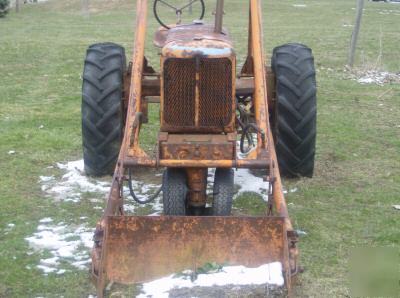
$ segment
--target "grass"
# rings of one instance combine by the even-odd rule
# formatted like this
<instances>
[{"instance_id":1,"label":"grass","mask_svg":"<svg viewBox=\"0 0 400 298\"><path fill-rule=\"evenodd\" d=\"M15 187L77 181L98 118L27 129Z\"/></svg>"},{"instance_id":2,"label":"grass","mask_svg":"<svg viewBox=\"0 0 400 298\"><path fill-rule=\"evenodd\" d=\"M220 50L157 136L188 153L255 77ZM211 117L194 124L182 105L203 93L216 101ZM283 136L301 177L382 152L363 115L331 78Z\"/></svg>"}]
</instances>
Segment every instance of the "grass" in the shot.
<instances>
[{"instance_id":1,"label":"grass","mask_svg":"<svg viewBox=\"0 0 400 298\"><path fill-rule=\"evenodd\" d=\"M318 133L316 171L314 179L284 180L286 189L298 188L297 192L287 194L291 218L296 228L306 231L300 242L301 264L307 270L299 276L295 292L297 297L337 297L349 295L348 264L350 249L362 246L390 246L398 249L400 244L399 213L390 206L400 201L400 85L361 85L345 78L343 71L352 28L342 26L353 22L355 1L303 0L307 7L293 7L293 0L273 1L263 2L265 47L268 52L275 46L290 41L302 42L313 48L318 74ZM46 167L57 162L81 158L80 105L81 71L86 47L93 42L113 41L124 45L131 56L134 27L134 1L91 1L90 16L85 16L80 9L81 2L77 0L61 1L54 0L44 4L24 5L19 14L11 13L0 21L0 167L1 171L0 194L0 297L25 297L46 296L82 297L95 292L86 271L72 271L60 276L53 274L45 276L36 268L41 255L36 253L28 256L28 245L24 238L35 232L39 219L47 216L70 223L79 223L81 216L88 216L89 225L94 226L101 213L85 200L75 204L57 202L43 196L37 178L47 172ZM381 50L380 69L398 73L400 69L400 53L398 49L398 29L395 25L399 18L395 14L381 15L382 10L400 10L399 6L383 3L367 2L358 49L357 64L374 64ZM225 24L233 35L239 63L243 61L246 48L245 39L247 20L243 15L247 3L237 0L233 0L226 4ZM158 66L158 57L151 44L152 35L157 25L150 15L147 48L148 57L154 66ZM247 194L235 203L241 211L257 214L259 202L256 198L245 200ZM8 231L8 223L14 223L15 227ZM149 128L155 133L156 125ZM7 154L14 149L15 154Z\"/></svg>"}]
</instances>

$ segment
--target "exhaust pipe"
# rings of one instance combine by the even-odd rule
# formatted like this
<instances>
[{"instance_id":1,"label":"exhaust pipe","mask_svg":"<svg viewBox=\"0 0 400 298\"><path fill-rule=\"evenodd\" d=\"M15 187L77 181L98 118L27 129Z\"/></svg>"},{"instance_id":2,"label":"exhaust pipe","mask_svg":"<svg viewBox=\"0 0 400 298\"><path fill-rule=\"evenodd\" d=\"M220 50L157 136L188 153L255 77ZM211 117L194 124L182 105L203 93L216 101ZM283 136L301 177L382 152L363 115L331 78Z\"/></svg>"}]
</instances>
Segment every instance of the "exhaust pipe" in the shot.
<instances>
[{"instance_id":1,"label":"exhaust pipe","mask_svg":"<svg viewBox=\"0 0 400 298\"><path fill-rule=\"evenodd\" d=\"M217 33L222 33L223 16L224 12L224 0L217 0L216 10L215 15L215 23L214 32Z\"/></svg>"}]
</instances>

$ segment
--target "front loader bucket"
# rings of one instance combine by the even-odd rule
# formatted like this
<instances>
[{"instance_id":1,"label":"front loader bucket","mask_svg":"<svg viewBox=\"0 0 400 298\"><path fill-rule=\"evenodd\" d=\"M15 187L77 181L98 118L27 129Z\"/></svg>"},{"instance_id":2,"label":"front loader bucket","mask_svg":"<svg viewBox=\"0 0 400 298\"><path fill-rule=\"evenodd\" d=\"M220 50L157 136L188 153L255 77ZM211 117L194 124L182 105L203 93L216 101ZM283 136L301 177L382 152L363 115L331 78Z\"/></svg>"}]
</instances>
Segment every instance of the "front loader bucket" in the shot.
<instances>
[{"instance_id":1,"label":"front loader bucket","mask_svg":"<svg viewBox=\"0 0 400 298\"><path fill-rule=\"evenodd\" d=\"M107 216L100 258L94 258L93 262L99 261L97 281L100 289L110 282L115 282L125 284L130 284L146 282L188 269L195 270L207 263L214 262L218 264L241 265L248 267L257 267L264 264L274 262L281 262L286 285L290 285L290 277L287 236L283 217L189 217L155 216Z\"/></svg>"}]
</instances>

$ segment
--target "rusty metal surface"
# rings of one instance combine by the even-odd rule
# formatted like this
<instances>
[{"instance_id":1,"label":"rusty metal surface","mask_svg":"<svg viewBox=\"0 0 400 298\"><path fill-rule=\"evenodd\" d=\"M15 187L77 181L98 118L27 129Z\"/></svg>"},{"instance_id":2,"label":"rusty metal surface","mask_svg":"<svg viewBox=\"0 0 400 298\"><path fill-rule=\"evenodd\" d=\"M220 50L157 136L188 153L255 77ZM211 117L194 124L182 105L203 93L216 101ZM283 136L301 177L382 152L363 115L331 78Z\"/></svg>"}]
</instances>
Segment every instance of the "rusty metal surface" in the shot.
<instances>
[{"instance_id":1,"label":"rusty metal surface","mask_svg":"<svg viewBox=\"0 0 400 298\"><path fill-rule=\"evenodd\" d=\"M220 33L214 33L214 26L203 24L191 24L189 25L179 25L168 30L161 28L155 33L154 44L158 47L162 48L162 55L165 57L171 57L188 58L197 56L218 57L229 57L233 55L232 43L228 33L225 29Z\"/></svg>"},{"instance_id":2,"label":"rusty metal surface","mask_svg":"<svg viewBox=\"0 0 400 298\"><path fill-rule=\"evenodd\" d=\"M283 218L259 217L170 217L163 216L149 217L125 216L123 217L108 217L107 222L105 241L103 247L107 255L103 265L108 280L126 284L144 282L188 269L196 269L209 262L234 265L238 264L250 267L255 267L266 263L278 261L287 269L287 245L286 232Z\"/></svg>"},{"instance_id":3,"label":"rusty metal surface","mask_svg":"<svg viewBox=\"0 0 400 298\"><path fill-rule=\"evenodd\" d=\"M144 77L142 81L142 95L145 96L157 97L160 96L160 87L161 83L159 77ZM254 92L254 77L241 77L236 79L235 86L235 95L242 95L249 94ZM272 72L268 72L268 81L274 78ZM155 101L150 101L147 99L150 102L159 103L159 99ZM274 89L271 87L271 91Z\"/></svg>"},{"instance_id":4,"label":"rusty metal surface","mask_svg":"<svg viewBox=\"0 0 400 298\"><path fill-rule=\"evenodd\" d=\"M229 34L226 29L222 29L222 33L215 33L213 25L203 24L191 24L189 25L183 25L174 27L169 30L166 40L166 43L173 42L180 42L184 43L190 42L194 40L201 40L220 41L232 45L232 42L230 38Z\"/></svg>"},{"instance_id":5,"label":"rusty metal surface","mask_svg":"<svg viewBox=\"0 0 400 298\"><path fill-rule=\"evenodd\" d=\"M213 168L237 168L260 169L264 169L268 168L269 164L269 160L263 159L249 159L227 160L163 160L159 160L133 156L129 156L124 161L124 167L131 167L137 166L148 167L197 167L202 168L206 167Z\"/></svg>"},{"instance_id":6,"label":"rusty metal surface","mask_svg":"<svg viewBox=\"0 0 400 298\"><path fill-rule=\"evenodd\" d=\"M163 65L161 104L161 130L169 132L212 132L216 133L221 132L231 132L235 129L234 125L235 121L234 79L235 65L234 59L222 58L199 58L172 58L162 59Z\"/></svg>"},{"instance_id":7,"label":"rusty metal surface","mask_svg":"<svg viewBox=\"0 0 400 298\"><path fill-rule=\"evenodd\" d=\"M188 197L188 205L194 207L205 207L207 198L206 192L207 188L207 168L186 168L187 184L189 190Z\"/></svg>"},{"instance_id":8,"label":"rusty metal surface","mask_svg":"<svg viewBox=\"0 0 400 298\"><path fill-rule=\"evenodd\" d=\"M214 32L216 33L220 33L222 32L224 9L224 0L217 0L217 3L215 13L215 19Z\"/></svg>"},{"instance_id":9,"label":"rusty metal surface","mask_svg":"<svg viewBox=\"0 0 400 298\"><path fill-rule=\"evenodd\" d=\"M160 48L164 47L164 46L166 42L168 33L170 29L168 29L162 26L160 26L156 31L154 35L153 43L156 47Z\"/></svg>"},{"instance_id":10,"label":"rusty metal surface","mask_svg":"<svg viewBox=\"0 0 400 298\"><path fill-rule=\"evenodd\" d=\"M222 29L222 33L214 33L214 27L210 25L198 23L199 24L174 25L170 25L171 29L167 29L163 27L159 27L155 33L153 42L156 47L163 48L167 43L171 42L186 43L190 42L194 40L203 40L218 41L223 42L231 46L232 44L230 37L226 29Z\"/></svg>"},{"instance_id":11,"label":"rusty metal surface","mask_svg":"<svg viewBox=\"0 0 400 298\"><path fill-rule=\"evenodd\" d=\"M160 142L160 159L192 160L224 160L235 159L236 152L235 151L236 141L231 139L226 135L220 135L210 134L208 135L168 134L166 140Z\"/></svg>"}]
</instances>

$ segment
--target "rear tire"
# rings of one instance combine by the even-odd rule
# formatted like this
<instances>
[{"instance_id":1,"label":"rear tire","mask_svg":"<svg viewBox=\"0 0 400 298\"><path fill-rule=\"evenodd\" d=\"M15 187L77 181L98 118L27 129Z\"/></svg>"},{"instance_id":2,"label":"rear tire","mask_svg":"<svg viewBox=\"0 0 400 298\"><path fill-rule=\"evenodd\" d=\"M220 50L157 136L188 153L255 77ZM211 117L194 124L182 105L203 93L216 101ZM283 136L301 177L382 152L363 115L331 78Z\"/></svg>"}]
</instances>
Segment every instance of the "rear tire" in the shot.
<instances>
[{"instance_id":1,"label":"rear tire","mask_svg":"<svg viewBox=\"0 0 400 298\"><path fill-rule=\"evenodd\" d=\"M301 44L293 43L283 45L274 49L272 60L272 68L275 74L276 80L276 104L274 129L274 133L276 144L276 151L280 169L282 175L288 177L297 177L302 176L309 177L313 176L315 152L316 140L316 117L317 113L316 104L316 82L315 75L314 60L311 49Z\"/></svg>"},{"instance_id":2,"label":"rear tire","mask_svg":"<svg viewBox=\"0 0 400 298\"><path fill-rule=\"evenodd\" d=\"M108 174L112 174L117 160L123 136L123 83L126 66L126 61L124 48L116 44L110 43L93 44L87 49L87 53L84 65L82 93L82 130L84 166L86 174L94 176L99 176Z\"/></svg>"},{"instance_id":3,"label":"rear tire","mask_svg":"<svg viewBox=\"0 0 400 298\"><path fill-rule=\"evenodd\" d=\"M180 216L186 215L186 199L188 191L186 174L184 170L175 168L168 168L164 171L163 178L163 205L164 215L169 215Z\"/></svg>"},{"instance_id":4,"label":"rear tire","mask_svg":"<svg viewBox=\"0 0 400 298\"><path fill-rule=\"evenodd\" d=\"M217 168L215 174L213 190L213 194L212 215L219 216L230 216L231 212L233 200L234 186L234 171L231 169Z\"/></svg>"}]
</instances>

